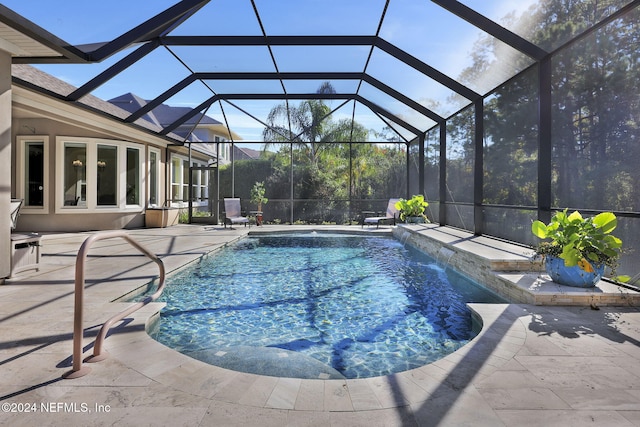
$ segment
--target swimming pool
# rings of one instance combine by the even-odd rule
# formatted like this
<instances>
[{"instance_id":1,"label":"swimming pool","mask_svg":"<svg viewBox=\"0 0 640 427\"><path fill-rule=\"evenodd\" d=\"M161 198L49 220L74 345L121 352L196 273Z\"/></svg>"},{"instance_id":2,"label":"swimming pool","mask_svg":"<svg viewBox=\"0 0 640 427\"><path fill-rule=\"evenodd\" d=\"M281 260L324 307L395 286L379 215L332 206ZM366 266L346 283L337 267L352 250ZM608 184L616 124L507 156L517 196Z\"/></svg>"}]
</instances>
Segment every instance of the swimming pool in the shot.
<instances>
[{"instance_id":1,"label":"swimming pool","mask_svg":"<svg viewBox=\"0 0 640 427\"><path fill-rule=\"evenodd\" d=\"M392 238L336 234L309 233L248 237L221 250L201 262L170 277L161 300L168 303L149 332L154 339L187 355L211 364L239 371L274 376L306 378L361 378L385 375L422 366L450 354L474 337L472 318L466 302L504 302L500 298L466 278L436 263L434 259Z\"/></svg>"}]
</instances>

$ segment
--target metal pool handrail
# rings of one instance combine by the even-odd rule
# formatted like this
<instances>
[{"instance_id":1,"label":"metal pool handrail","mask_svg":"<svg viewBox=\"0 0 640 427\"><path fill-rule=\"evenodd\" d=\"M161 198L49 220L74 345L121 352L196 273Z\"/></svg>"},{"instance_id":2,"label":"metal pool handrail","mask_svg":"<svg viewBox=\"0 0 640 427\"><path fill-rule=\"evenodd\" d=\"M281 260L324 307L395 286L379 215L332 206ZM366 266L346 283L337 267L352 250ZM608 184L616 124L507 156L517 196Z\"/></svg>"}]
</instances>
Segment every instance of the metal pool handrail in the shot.
<instances>
[{"instance_id":1,"label":"metal pool handrail","mask_svg":"<svg viewBox=\"0 0 640 427\"><path fill-rule=\"evenodd\" d=\"M97 233L87 238L80 248L76 258L75 281L74 323L73 342L73 365L72 370L64 374L63 378L76 378L84 376L90 372L90 368L82 366L83 316L83 299L85 279L85 263L88 250L95 241L118 237L121 237L153 261L159 266L159 286L154 294L113 316L104 323L95 341L93 356L88 357L87 361L96 362L106 358L106 354L102 352L102 344L112 324L120 320L158 298L164 289L165 281L165 266L160 258L142 246L125 232L120 230Z\"/></svg>"}]
</instances>

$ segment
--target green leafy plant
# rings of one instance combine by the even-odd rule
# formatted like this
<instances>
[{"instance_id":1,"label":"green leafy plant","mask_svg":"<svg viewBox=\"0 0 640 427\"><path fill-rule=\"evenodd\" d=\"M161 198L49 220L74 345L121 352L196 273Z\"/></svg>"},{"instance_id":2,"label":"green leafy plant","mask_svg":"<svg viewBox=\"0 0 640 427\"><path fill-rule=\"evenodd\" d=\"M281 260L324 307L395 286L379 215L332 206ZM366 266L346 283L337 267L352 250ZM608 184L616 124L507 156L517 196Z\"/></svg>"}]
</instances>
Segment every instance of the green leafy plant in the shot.
<instances>
[{"instance_id":1,"label":"green leafy plant","mask_svg":"<svg viewBox=\"0 0 640 427\"><path fill-rule=\"evenodd\" d=\"M617 227L617 217L611 212L604 212L592 217L584 218L577 210L569 215L566 209L555 214L548 225L540 221L533 221L531 229L533 234L540 239L551 239L539 244L535 249L537 256L555 256L564 260L564 264L568 267L577 266L583 270L590 273L594 271L594 265L607 265L615 275L621 253L622 241L610 233ZM627 276L618 276L616 280L623 281Z\"/></svg>"},{"instance_id":2,"label":"green leafy plant","mask_svg":"<svg viewBox=\"0 0 640 427\"><path fill-rule=\"evenodd\" d=\"M189 222L188 208L180 208L179 212L178 221L179 223L184 224L188 224Z\"/></svg>"},{"instance_id":3,"label":"green leafy plant","mask_svg":"<svg viewBox=\"0 0 640 427\"><path fill-rule=\"evenodd\" d=\"M411 199L407 200L401 198L395 203L395 207L399 210L400 219L404 221L409 217L419 217L427 220L424 212L429 203L424 200L424 195L414 195Z\"/></svg>"},{"instance_id":4,"label":"green leafy plant","mask_svg":"<svg viewBox=\"0 0 640 427\"><path fill-rule=\"evenodd\" d=\"M258 211L262 211L262 205L268 203L268 198L265 197L266 190L263 182L256 182L252 188L250 194L250 201L256 204Z\"/></svg>"}]
</instances>

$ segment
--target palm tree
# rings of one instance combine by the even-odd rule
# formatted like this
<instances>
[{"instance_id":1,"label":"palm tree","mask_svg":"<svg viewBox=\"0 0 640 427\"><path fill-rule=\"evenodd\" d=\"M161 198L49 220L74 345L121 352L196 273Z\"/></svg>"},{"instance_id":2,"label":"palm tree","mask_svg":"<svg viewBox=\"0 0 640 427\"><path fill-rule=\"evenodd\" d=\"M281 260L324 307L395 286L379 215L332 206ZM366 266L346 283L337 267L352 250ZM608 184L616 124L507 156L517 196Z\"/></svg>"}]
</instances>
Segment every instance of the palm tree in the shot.
<instances>
[{"instance_id":1,"label":"palm tree","mask_svg":"<svg viewBox=\"0 0 640 427\"><path fill-rule=\"evenodd\" d=\"M320 152L330 143L341 142L348 142L354 138L362 140L366 139L368 132L363 126L350 120L341 120L334 123L330 118L331 108L321 100L306 100L301 102L299 106L290 106L286 103L279 104L272 109L267 118L267 126L263 132L263 139L266 143L265 150L271 143L286 142L292 142L303 153L309 158L311 164L317 165ZM324 82L315 93L322 94L335 94L336 92L330 82Z\"/></svg>"},{"instance_id":2,"label":"palm tree","mask_svg":"<svg viewBox=\"0 0 640 427\"><path fill-rule=\"evenodd\" d=\"M286 103L275 106L270 112L267 118L267 126L263 132L264 150L280 143L286 144L287 150L282 152L282 157L292 162L290 172L294 187L290 197L303 201L296 206L301 217L307 216L312 219L323 219L336 220L336 213L344 214L344 208L337 209L337 200L343 200L348 197L350 141L366 141L369 133L365 127L348 119L336 121L331 120L332 109L321 100L303 100L298 106L290 106ZM324 82L316 92L322 94L335 94L335 90L329 82ZM292 157L288 152L289 144L293 145ZM279 179L274 176L273 181Z\"/></svg>"}]
</instances>

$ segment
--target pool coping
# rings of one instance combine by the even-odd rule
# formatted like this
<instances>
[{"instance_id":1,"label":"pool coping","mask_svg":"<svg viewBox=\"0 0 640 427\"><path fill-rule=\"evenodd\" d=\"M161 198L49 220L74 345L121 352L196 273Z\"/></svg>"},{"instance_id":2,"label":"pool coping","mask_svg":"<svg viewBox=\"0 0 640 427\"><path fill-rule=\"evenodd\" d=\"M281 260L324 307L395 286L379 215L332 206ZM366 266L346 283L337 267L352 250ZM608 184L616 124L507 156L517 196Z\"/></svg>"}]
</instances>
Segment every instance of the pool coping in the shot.
<instances>
[{"instance_id":1,"label":"pool coping","mask_svg":"<svg viewBox=\"0 0 640 427\"><path fill-rule=\"evenodd\" d=\"M118 333L117 328L104 344L112 361L117 361L136 373L173 389L216 401L260 408L305 411L366 411L395 408L424 403L432 397L435 389L440 388L440 392L453 392L466 387L472 382L484 379L511 360L525 343L526 329L519 319L520 310L508 304L469 304L475 319L481 321L482 327L477 336L456 351L436 361L417 368L384 376L354 379L307 379L270 376L240 372L208 364L180 353L156 341L147 334L146 329L158 314L164 303L152 303L129 318L126 328L137 332ZM74 380L74 385L95 385L97 377L90 375ZM99 364L91 364L97 372ZM398 386L402 390L401 397L398 393ZM99 378L104 374L95 372Z\"/></svg>"}]
</instances>

